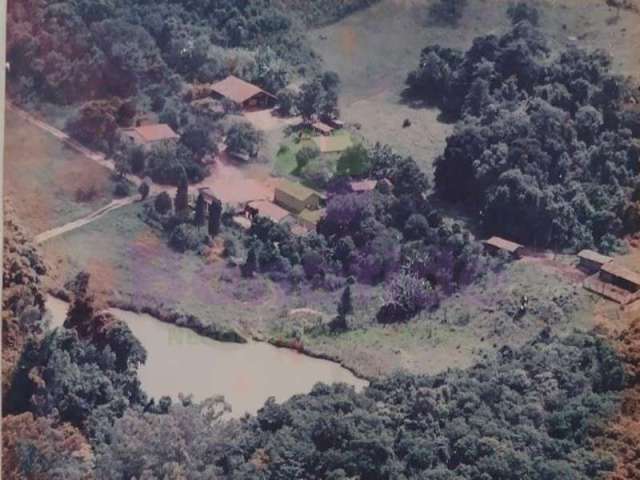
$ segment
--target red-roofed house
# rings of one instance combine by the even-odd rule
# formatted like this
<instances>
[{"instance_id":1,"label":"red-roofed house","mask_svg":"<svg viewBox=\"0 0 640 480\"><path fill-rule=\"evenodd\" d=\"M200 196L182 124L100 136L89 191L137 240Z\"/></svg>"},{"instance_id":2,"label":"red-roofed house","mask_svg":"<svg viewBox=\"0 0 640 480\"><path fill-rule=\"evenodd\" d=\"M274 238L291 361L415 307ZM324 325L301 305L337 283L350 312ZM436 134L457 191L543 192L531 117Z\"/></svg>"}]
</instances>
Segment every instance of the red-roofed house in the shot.
<instances>
[{"instance_id":1,"label":"red-roofed house","mask_svg":"<svg viewBox=\"0 0 640 480\"><path fill-rule=\"evenodd\" d=\"M122 134L132 142L145 148L149 148L154 145L159 144L164 142L169 143L176 142L180 137L168 124L150 124L148 125L142 125L131 128L122 129Z\"/></svg>"},{"instance_id":2,"label":"red-roofed house","mask_svg":"<svg viewBox=\"0 0 640 480\"><path fill-rule=\"evenodd\" d=\"M219 98L225 98L234 102L240 105L245 109L260 108L267 108L272 106L275 101L275 96L265 91L259 87L232 75L224 79L209 86L213 96Z\"/></svg>"}]
</instances>

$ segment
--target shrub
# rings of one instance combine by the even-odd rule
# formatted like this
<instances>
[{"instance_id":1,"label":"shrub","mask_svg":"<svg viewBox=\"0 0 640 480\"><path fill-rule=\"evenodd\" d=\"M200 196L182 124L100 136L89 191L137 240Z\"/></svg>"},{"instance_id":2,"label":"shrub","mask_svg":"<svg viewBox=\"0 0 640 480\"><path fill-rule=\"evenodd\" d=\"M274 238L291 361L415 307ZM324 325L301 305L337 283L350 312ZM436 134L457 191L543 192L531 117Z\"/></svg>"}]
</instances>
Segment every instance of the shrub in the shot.
<instances>
[{"instance_id":1,"label":"shrub","mask_svg":"<svg viewBox=\"0 0 640 480\"><path fill-rule=\"evenodd\" d=\"M206 242L206 234L203 234L198 228L186 223L182 223L172 230L169 239L169 245L177 251L182 252L189 250L197 250Z\"/></svg>"},{"instance_id":2,"label":"shrub","mask_svg":"<svg viewBox=\"0 0 640 480\"><path fill-rule=\"evenodd\" d=\"M129 196L130 192L130 186L128 182L126 181L119 181L115 186L114 191L114 195L121 198Z\"/></svg>"},{"instance_id":3,"label":"shrub","mask_svg":"<svg viewBox=\"0 0 640 480\"><path fill-rule=\"evenodd\" d=\"M331 168L327 161L319 158L315 158L308 163L300 172L300 176L314 186L320 188L325 188L331 178L333 173Z\"/></svg>"},{"instance_id":4,"label":"shrub","mask_svg":"<svg viewBox=\"0 0 640 480\"><path fill-rule=\"evenodd\" d=\"M97 190L96 186L92 184L92 185L77 188L75 194L75 198L77 202L89 202L95 199L97 195Z\"/></svg>"},{"instance_id":5,"label":"shrub","mask_svg":"<svg viewBox=\"0 0 640 480\"><path fill-rule=\"evenodd\" d=\"M166 192L161 192L155 199L154 203L154 207L156 211L162 215L166 214L168 212L172 209L172 201L170 195Z\"/></svg>"},{"instance_id":6,"label":"shrub","mask_svg":"<svg viewBox=\"0 0 640 480\"><path fill-rule=\"evenodd\" d=\"M436 23L441 23L447 25L456 25L461 17L467 4L467 0L438 0L430 6L429 11L430 18Z\"/></svg>"},{"instance_id":7,"label":"shrub","mask_svg":"<svg viewBox=\"0 0 640 480\"><path fill-rule=\"evenodd\" d=\"M296 156L296 160L298 169L302 170L310 161L315 159L320 156L320 151L317 146L313 145L314 146L307 146L303 147L297 152Z\"/></svg>"}]
</instances>

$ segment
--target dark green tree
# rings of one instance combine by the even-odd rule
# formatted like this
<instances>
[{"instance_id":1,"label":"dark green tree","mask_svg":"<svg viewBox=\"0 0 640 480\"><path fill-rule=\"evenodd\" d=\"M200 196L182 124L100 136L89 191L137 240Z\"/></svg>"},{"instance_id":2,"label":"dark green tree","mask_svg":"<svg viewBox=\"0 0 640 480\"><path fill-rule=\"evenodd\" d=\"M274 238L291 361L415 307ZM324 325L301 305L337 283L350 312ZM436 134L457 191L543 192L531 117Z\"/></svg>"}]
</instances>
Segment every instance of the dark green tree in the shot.
<instances>
[{"instance_id":1,"label":"dark green tree","mask_svg":"<svg viewBox=\"0 0 640 480\"><path fill-rule=\"evenodd\" d=\"M347 285L343 290L337 309L338 315L344 317L353 314L353 308L351 286Z\"/></svg>"},{"instance_id":2,"label":"dark green tree","mask_svg":"<svg viewBox=\"0 0 640 480\"><path fill-rule=\"evenodd\" d=\"M188 181L186 173L183 167L180 167L181 171L179 175L177 188L176 195L174 201L174 207L176 214L184 213L188 211Z\"/></svg>"},{"instance_id":3,"label":"dark green tree","mask_svg":"<svg viewBox=\"0 0 640 480\"><path fill-rule=\"evenodd\" d=\"M214 237L218 235L220 231L221 224L222 208L222 203L218 198L214 198L209 208L208 227L208 232L210 236Z\"/></svg>"},{"instance_id":4,"label":"dark green tree","mask_svg":"<svg viewBox=\"0 0 640 480\"><path fill-rule=\"evenodd\" d=\"M157 212L163 215L171 210L172 206L171 198L167 192L161 192L155 199L154 203L154 207Z\"/></svg>"},{"instance_id":5,"label":"dark green tree","mask_svg":"<svg viewBox=\"0 0 640 480\"><path fill-rule=\"evenodd\" d=\"M200 193L197 198L195 208L194 220L194 224L199 228L204 225L206 216L206 203L204 197L202 193Z\"/></svg>"},{"instance_id":6,"label":"dark green tree","mask_svg":"<svg viewBox=\"0 0 640 480\"><path fill-rule=\"evenodd\" d=\"M144 201L148 196L150 191L150 187L148 183L144 180L140 185L138 189L138 191L141 197L141 200Z\"/></svg>"},{"instance_id":7,"label":"dark green tree","mask_svg":"<svg viewBox=\"0 0 640 480\"><path fill-rule=\"evenodd\" d=\"M246 261L241 268L241 272L243 277L248 278L253 277L254 273L259 270L259 251L260 247L256 241L250 248L248 252Z\"/></svg>"}]
</instances>

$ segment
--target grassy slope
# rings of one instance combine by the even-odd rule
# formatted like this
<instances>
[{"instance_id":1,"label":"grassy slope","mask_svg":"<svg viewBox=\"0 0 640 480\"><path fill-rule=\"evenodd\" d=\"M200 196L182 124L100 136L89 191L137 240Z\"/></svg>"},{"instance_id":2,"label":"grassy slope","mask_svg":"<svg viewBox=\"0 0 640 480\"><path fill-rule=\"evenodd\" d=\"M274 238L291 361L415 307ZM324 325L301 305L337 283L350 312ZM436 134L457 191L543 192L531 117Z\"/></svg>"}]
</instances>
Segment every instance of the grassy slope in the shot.
<instances>
[{"instance_id":1,"label":"grassy slope","mask_svg":"<svg viewBox=\"0 0 640 480\"><path fill-rule=\"evenodd\" d=\"M82 217L109 203L112 199L113 184L111 174L108 170L77 153L49 134L33 126L7 110L4 155L4 195L12 204L21 223L33 234L39 233ZM93 200L86 202L78 202L75 197L77 188L86 188L94 185L97 193Z\"/></svg>"},{"instance_id":2,"label":"grassy slope","mask_svg":"<svg viewBox=\"0 0 640 480\"><path fill-rule=\"evenodd\" d=\"M182 254L174 252L166 244L166 240L139 218L142 208L142 204L134 204L111 212L93 223L46 242L42 247L47 261L55 267L52 282L55 286L60 286L80 269L88 270L92 275L92 283L99 289L98 293L108 299L166 308L195 315L205 323L211 322L221 326L233 326L242 331L244 324L259 325L262 317L269 314L273 303L277 303L277 292L271 290L266 282L260 279L248 281L239 278L238 273L227 268L222 261L206 261L190 253Z\"/></svg>"},{"instance_id":3,"label":"grassy slope","mask_svg":"<svg viewBox=\"0 0 640 480\"><path fill-rule=\"evenodd\" d=\"M429 172L433 161L444 147L446 137L453 127L439 122L437 109L415 109L401 103L400 96L408 70L415 68L420 51L425 45L437 43L446 46L463 49L467 48L475 37L506 27L508 23L505 14L509 0L477 0L470 2L458 28L429 26L427 11L430 0L382 0L369 8L356 13L337 23L311 32L312 43L325 62L325 66L339 73L343 83L341 102L342 115L345 121L362 124L362 133L371 142L379 141L391 145L401 153L411 155ZM611 24L615 11L607 7L604 0L538 1L543 13L542 27L553 47L571 43L570 37L577 37L579 45L589 48L604 48L613 53L615 66L621 73L639 75L640 60L635 50L640 42L640 15L623 11L619 22ZM407 117L413 124L408 128L402 128L402 122Z\"/></svg>"}]
</instances>

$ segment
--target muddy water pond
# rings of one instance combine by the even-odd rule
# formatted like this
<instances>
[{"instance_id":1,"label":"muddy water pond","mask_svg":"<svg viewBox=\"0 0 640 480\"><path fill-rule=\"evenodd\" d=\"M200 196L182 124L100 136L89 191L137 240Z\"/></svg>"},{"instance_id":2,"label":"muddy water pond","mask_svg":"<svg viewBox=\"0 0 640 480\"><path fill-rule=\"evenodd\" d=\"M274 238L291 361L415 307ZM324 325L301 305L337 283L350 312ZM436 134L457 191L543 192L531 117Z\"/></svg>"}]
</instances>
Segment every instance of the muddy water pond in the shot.
<instances>
[{"instance_id":1,"label":"muddy water pond","mask_svg":"<svg viewBox=\"0 0 640 480\"><path fill-rule=\"evenodd\" d=\"M162 322L151 316L117 309L109 309L112 314L126 323L147 350L147 362L139 370L139 378L146 392L157 399L164 395L177 399L180 393L193 394L195 401L216 395L223 395L232 407L232 416L239 417L246 412L255 413L269 397L273 396L279 403L298 393L308 393L317 382L332 383L344 382L360 389L368 383L334 362L313 358L289 349L278 348L263 342L251 342L244 344L219 342L197 334L189 329ZM61 326L66 315L68 304L49 295L46 308L52 313L52 328Z\"/></svg>"}]
</instances>

